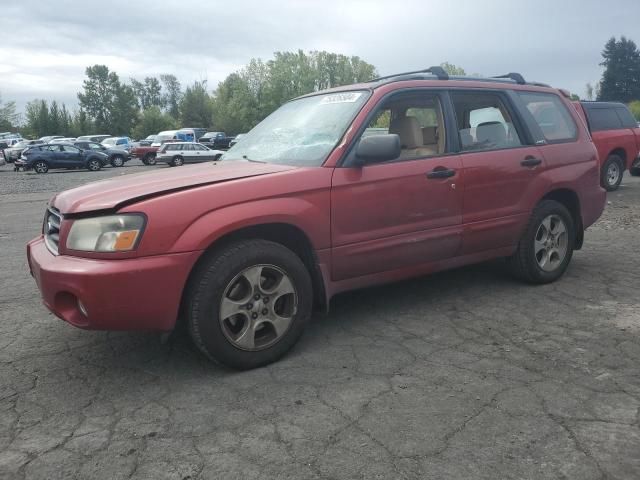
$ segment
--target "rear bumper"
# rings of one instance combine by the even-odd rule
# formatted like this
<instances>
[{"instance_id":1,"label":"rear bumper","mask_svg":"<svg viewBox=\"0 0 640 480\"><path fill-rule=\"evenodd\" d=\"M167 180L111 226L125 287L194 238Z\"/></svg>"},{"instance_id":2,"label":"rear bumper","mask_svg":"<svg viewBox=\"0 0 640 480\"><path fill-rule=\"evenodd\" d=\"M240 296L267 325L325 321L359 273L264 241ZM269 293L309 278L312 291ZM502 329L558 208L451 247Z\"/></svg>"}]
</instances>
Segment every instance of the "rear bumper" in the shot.
<instances>
[{"instance_id":1,"label":"rear bumper","mask_svg":"<svg viewBox=\"0 0 640 480\"><path fill-rule=\"evenodd\" d=\"M39 237L27 244L27 257L30 270L41 292L44 305L58 317L75 326L86 329L105 330L125 330L170 331L174 326L177 318L183 290L192 267L201 252L191 252L123 260L100 260L54 255L46 248L43 238Z\"/></svg>"}]
</instances>

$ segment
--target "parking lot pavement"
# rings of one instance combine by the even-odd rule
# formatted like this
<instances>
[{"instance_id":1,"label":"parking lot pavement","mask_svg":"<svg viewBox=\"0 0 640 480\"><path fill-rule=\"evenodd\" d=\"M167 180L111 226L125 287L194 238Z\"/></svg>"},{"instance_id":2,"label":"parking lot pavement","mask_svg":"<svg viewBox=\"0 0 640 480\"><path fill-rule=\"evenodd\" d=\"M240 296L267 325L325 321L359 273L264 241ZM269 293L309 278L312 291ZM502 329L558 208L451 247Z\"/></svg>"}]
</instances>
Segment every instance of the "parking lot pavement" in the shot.
<instances>
[{"instance_id":1,"label":"parking lot pavement","mask_svg":"<svg viewBox=\"0 0 640 480\"><path fill-rule=\"evenodd\" d=\"M493 479L519 478L552 479L640 478L640 315L638 295L640 280L640 178L625 178L622 189L610 195L604 218L587 232L584 250L577 252L566 276L554 285L532 287L510 280L499 261L388 286L354 292L335 298L329 316L317 315L299 345L284 360L265 368L239 374L206 362L183 336L163 345L155 334L88 332L73 328L46 312L26 267L24 243L39 233L46 201L55 191L100 178L154 168L133 165L120 169L108 168L96 173L76 171L43 175L12 172L10 165L0 169L0 478L52 479L57 478L249 479L382 478Z\"/></svg>"}]
</instances>

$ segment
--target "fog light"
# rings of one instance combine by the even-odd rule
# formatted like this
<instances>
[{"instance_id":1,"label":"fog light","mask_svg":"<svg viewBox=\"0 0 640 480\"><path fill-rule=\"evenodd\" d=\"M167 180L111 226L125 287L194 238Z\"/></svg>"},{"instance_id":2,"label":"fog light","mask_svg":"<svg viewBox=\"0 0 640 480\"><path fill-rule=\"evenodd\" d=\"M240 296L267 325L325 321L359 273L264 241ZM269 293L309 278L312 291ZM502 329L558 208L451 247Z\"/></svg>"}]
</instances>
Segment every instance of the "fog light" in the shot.
<instances>
[{"instance_id":1,"label":"fog light","mask_svg":"<svg viewBox=\"0 0 640 480\"><path fill-rule=\"evenodd\" d=\"M87 310L85 306L79 298L77 303L80 311L85 317L88 317L88 313Z\"/></svg>"}]
</instances>

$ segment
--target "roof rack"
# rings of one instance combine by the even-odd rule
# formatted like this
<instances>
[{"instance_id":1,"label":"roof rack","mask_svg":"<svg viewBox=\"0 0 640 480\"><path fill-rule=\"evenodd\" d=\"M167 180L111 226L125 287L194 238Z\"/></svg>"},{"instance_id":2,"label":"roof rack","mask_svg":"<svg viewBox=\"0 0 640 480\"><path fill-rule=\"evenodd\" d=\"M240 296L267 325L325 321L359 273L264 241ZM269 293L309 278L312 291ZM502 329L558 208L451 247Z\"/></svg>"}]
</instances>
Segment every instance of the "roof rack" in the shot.
<instances>
[{"instance_id":1,"label":"roof rack","mask_svg":"<svg viewBox=\"0 0 640 480\"><path fill-rule=\"evenodd\" d=\"M387 81L383 83L389 83L398 81L415 80L427 80L437 78L437 80L455 80L489 82L514 82L519 85L529 85L543 87L550 87L550 85L539 82L527 82L522 75L516 72L512 72L502 75L490 77L449 76L441 66L433 66L426 69L407 72L394 74L373 79L367 83Z\"/></svg>"},{"instance_id":2,"label":"roof rack","mask_svg":"<svg viewBox=\"0 0 640 480\"><path fill-rule=\"evenodd\" d=\"M519 85L523 85L527 83L522 75L518 73L514 72L511 72L506 74L492 77L490 78L503 79L510 79L514 81Z\"/></svg>"},{"instance_id":3,"label":"roof rack","mask_svg":"<svg viewBox=\"0 0 640 480\"><path fill-rule=\"evenodd\" d=\"M406 72L375 78L368 82L377 82L388 79L399 77L404 77L410 75L425 73L431 74L437 77L438 80L448 80L449 76L443 68L439 66L432 66L432 67L425 69L414 71Z\"/></svg>"}]
</instances>

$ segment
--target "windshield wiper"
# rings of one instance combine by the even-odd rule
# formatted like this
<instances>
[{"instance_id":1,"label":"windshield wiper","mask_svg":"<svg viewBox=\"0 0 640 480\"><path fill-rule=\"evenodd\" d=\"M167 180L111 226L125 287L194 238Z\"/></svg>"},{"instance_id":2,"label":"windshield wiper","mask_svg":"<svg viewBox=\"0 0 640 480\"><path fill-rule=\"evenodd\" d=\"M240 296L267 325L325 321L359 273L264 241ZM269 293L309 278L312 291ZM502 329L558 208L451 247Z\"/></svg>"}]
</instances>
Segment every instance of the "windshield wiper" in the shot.
<instances>
[{"instance_id":1,"label":"windshield wiper","mask_svg":"<svg viewBox=\"0 0 640 480\"><path fill-rule=\"evenodd\" d=\"M265 161L251 159L246 155L242 155L242 158L248 161L255 163L268 163Z\"/></svg>"}]
</instances>

